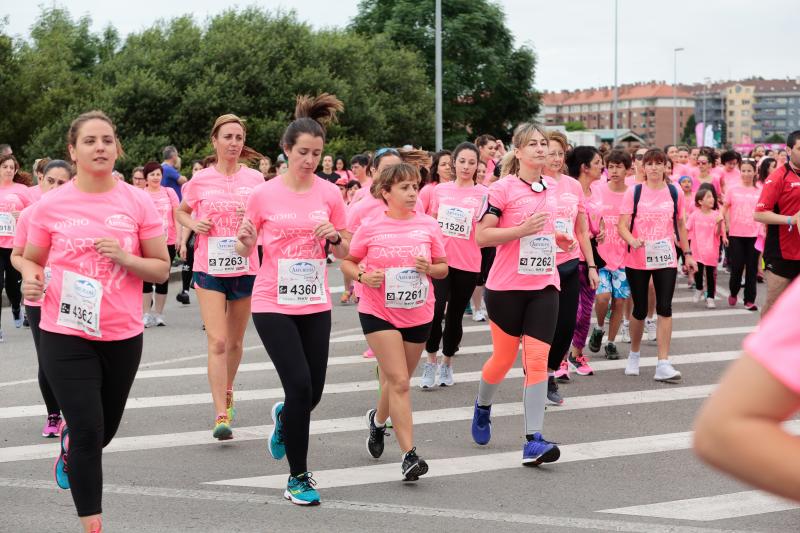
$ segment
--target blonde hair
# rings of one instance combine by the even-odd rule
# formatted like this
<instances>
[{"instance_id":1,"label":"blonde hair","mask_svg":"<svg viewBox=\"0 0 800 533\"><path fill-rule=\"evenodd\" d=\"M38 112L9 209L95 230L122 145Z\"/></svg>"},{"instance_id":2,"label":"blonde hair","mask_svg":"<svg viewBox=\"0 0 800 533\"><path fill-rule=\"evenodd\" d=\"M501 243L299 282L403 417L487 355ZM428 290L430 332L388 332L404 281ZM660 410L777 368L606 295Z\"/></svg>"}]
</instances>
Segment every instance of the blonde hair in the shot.
<instances>
[{"instance_id":1,"label":"blonde hair","mask_svg":"<svg viewBox=\"0 0 800 533\"><path fill-rule=\"evenodd\" d=\"M418 167L413 164L404 162L398 164L392 165L382 170L378 177L373 181L373 195L386 203L381 193L385 191L390 192L393 185L406 181L415 181L418 185L421 179Z\"/></svg>"},{"instance_id":2,"label":"blonde hair","mask_svg":"<svg viewBox=\"0 0 800 533\"><path fill-rule=\"evenodd\" d=\"M547 136L548 142L557 142L561 147L564 152L567 152L569 147L568 144L568 140L565 134L557 130L549 131Z\"/></svg>"},{"instance_id":3,"label":"blonde hair","mask_svg":"<svg viewBox=\"0 0 800 533\"><path fill-rule=\"evenodd\" d=\"M118 158L123 158L125 154L122 146L117 135L116 128L112 121L103 111L97 110L93 110L81 114L77 118L72 121L67 133L67 141L68 145L75 147L77 143L78 135L81 127L87 122L93 120L100 120L107 123L112 129L114 135L115 143L118 154Z\"/></svg>"},{"instance_id":4,"label":"blonde hair","mask_svg":"<svg viewBox=\"0 0 800 533\"><path fill-rule=\"evenodd\" d=\"M246 125L244 120L234 114L226 114L219 116L215 121L211 133L211 138L217 138L221 127L227 124L237 124L243 129L243 136L246 140ZM253 162L259 160L264 157L263 155L246 145L245 144L239 157L240 160Z\"/></svg>"},{"instance_id":5,"label":"blonde hair","mask_svg":"<svg viewBox=\"0 0 800 533\"><path fill-rule=\"evenodd\" d=\"M512 142L515 148L519 149L527 145L537 131L544 139L548 139L548 133L539 125L535 123L521 123L514 131ZM502 160L501 173L502 176L513 175L517 175L520 168L519 161L515 155L514 151L510 151Z\"/></svg>"}]
</instances>

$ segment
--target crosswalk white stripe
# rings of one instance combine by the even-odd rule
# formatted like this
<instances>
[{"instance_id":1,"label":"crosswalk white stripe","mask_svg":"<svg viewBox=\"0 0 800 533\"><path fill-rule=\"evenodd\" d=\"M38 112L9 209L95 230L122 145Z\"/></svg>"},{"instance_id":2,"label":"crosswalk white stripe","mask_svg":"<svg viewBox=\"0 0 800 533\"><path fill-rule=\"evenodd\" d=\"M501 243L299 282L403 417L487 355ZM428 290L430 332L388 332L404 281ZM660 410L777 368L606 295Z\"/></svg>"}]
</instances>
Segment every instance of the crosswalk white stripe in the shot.
<instances>
[{"instance_id":1,"label":"crosswalk white stripe","mask_svg":"<svg viewBox=\"0 0 800 533\"><path fill-rule=\"evenodd\" d=\"M689 449L691 445L691 432L674 433L583 443L559 446L561 454L558 464ZM521 467L521 451L492 453L451 458L428 460L429 471L425 478L431 478L502 470ZM378 464L380 465L327 470L315 470L314 476L320 488L330 488L390 482L397 482L400 478L400 463ZM284 489L286 484L286 475L273 475L215 481L207 484L263 488ZM800 431L800 421L795 421L788 424L790 430L794 432Z\"/></svg>"},{"instance_id":2,"label":"crosswalk white stripe","mask_svg":"<svg viewBox=\"0 0 800 533\"><path fill-rule=\"evenodd\" d=\"M602 510L598 511L602 513L652 517L679 520L702 521L710 521L735 518L788 510L800 509L799 504L756 490L714 496L662 502L652 504Z\"/></svg>"},{"instance_id":3,"label":"crosswalk white stripe","mask_svg":"<svg viewBox=\"0 0 800 533\"><path fill-rule=\"evenodd\" d=\"M672 401L682 401L707 397L715 385L688 386L573 397L564 405L550 409L547 413L554 413L593 408ZM199 431L125 437L117 437L104 449L104 453L148 450L218 443L211 435L210 429ZM52 458L58 449L58 443L52 443L0 448L0 463ZM473 406L467 406L414 412L414 425L472 420ZM365 430L365 420L362 416L311 421L310 435L316 435ZM235 442L262 439L267 439L273 425L234 427ZM522 402L492 405L492 417L520 415L523 411Z\"/></svg>"},{"instance_id":4,"label":"crosswalk white stripe","mask_svg":"<svg viewBox=\"0 0 800 533\"><path fill-rule=\"evenodd\" d=\"M149 397L136 397L127 399L126 409L156 408L208 404L212 402L210 393L199 393L195 394L171 395ZM670 359L674 365L730 361L738 357L739 352L732 351L674 355ZM378 390L377 381L373 379L366 381L335 383L327 383L324 392L325 396L337 394ZM274 388L236 391L236 402L261 400L280 399L284 398L283 388ZM44 415L43 404L35 404L0 408L0 420ZM614 361L603 360L590 363L595 371L603 371L624 369L626 365L625 359ZM481 371L455 373L454 378L457 383L467 383L480 381ZM656 357L645 357L640 360L640 368L656 366ZM522 369L518 367L510 370L505 379L523 378ZM413 377L411 383L415 387L419 385L419 377Z\"/></svg>"},{"instance_id":5,"label":"crosswalk white stripe","mask_svg":"<svg viewBox=\"0 0 800 533\"><path fill-rule=\"evenodd\" d=\"M721 309L716 311L708 310L677 313L673 313L672 319L686 319L701 318L708 319L716 317L731 316L753 316L753 312L742 309ZM365 341L364 335L359 333L331 338L331 344ZM484 323L479 325L465 326L462 329L464 333L487 332L490 330L488 323ZM596 324L596 319L593 318L591 323Z\"/></svg>"}]
</instances>

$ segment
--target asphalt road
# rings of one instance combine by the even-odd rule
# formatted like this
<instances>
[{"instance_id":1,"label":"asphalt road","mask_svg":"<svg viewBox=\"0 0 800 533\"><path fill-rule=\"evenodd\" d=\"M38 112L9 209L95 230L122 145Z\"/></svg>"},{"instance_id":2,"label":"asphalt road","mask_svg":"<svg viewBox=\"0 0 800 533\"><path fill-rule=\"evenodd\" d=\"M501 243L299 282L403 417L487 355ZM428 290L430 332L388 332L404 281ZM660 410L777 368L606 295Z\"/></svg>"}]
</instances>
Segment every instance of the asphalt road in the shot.
<instances>
[{"instance_id":1,"label":"asphalt road","mask_svg":"<svg viewBox=\"0 0 800 533\"><path fill-rule=\"evenodd\" d=\"M465 316L466 333L456 363L456 385L424 392L414 385L415 438L419 453L430 462L430 474L414 484L402 484L399 474L400 451L392 435L383 458L377 462L366 454L364 414L376 400L375 363L360 357L365 346L354 307L334 306L332 340L326 393L313 415L309 463L324 502L317 508L297 508L281 498L289 467L270 458L266 450L271 405L282 397L279 380L251 324L246 333L244 361L236 382L238 415L233 440L221 444L211 438L213 415L205 371L205 338L194 293L191 304L183 307L173 299L179 284L172 283L166 316L168 326L146 330L143 360L118 436L104 454L104 523L108 532L415 531L625 531L664 532L747 531L791 532L800 530L800 513L794 506L745 487L699 464L689 448L691 425L697 410L758 320L758 314L727 306L727 275L720 275L721 294L716 311L693 303L683 281L676 292L672 360L685 378L677 386L653 381L655 343L644 343L641 376L625 377L622 370L629 345L620 344L622 359L613 363L595 355L595 376L578 377L560 388L566 399L564 406L547 408L544 435L562 446L562 461L538 468L520 467L523 438L519 361L500 389L494 408L494 437L487 447L478 447L470 437L470 420L480 369L490 352L488 327ZM35 379L36 362L29 330L14 329L7 307L1 316L5 339L0 352L0 532L80 531L69 492L57 490L51 474L57 443L39 436L45 413ZM332 286L341 284L338 270L331 271ZM742 435L757 447L758 435Z\"/></svg>"}]
</instances>

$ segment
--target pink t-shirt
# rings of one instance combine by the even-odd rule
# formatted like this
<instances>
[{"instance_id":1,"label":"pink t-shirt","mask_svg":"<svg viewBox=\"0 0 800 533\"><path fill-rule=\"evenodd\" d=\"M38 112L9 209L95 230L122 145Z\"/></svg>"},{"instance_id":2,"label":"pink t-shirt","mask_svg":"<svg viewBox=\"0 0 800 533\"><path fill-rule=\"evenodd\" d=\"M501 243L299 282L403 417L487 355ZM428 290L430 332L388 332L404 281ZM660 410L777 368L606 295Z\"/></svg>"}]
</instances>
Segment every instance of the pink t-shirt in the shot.
<instances>
[{"instance_id":1,"label":"pink t-shirt","mask_svg":"<svg viewBox=\"0 0 800 533\"><path fill-rule=\"evenodd\" d=\"M796 394L800 394L800 357L798 357L798 340L795 325L797 310L800 306L800 278L791 284L783 293L759 326L757 330L746 338L743 345L745 351L761 364L777 379Z\"/></svg>"},{"instance_id":2,"label":"pink t-shirt","mask_svg":"<svg viewBox=\"0 0 800 533\"><path fill-rule=\"evenodd\" d=\"M428 214L436 218L436 213L432 213L430 210L431 204L431 199L436 188L437 188L438 182L432 182L425 185L419 192L418 196L418 200L422 207L424 213Z\"/></svg>"},{"instance_id":3,"label":"pink t-shirt","mask_svg":"<svg viewBox=\"0 0 800 533\"><path fill-rule=\"evenodd\" d=\"M741 180L741 174L739 169L735 167L730 172L724 166L716 168L716 174L719 179L723 192L726 193L734 188L742 185ZM715 174L713 170L711 174Z\"/></svg>"},{"instance_id":4,"label":"pink t-shirt","mask_svg":"<svg viewBox=\"0 0 800 533\"><path fill-rule=\"evenodd\" d=\"M435 299L430 276L417 276L414 267L416 257L423 256L429 260L446 257L443 237L436 221L427 215L415 213L413 218L405 220L392 219L385 214L371 218L371 223L362 225L353 236L350 246L350 255L361 260L366 272L384 268L387 278L379 288L371 288L362 284L358 308L358 312L376 316L399 328L406 328L425 324L432 321ZM427 298L418 307L408 308L387 307L387 303L398 300L396 295L406 291L416 297L423 293L418 291L427 282Z\"/></svg>"},{"instance_id":5,"label":"pink t-shirt","mask_svg":"<svg viewBox=\"0 0 800 533\"><path fill-rule=\"evenodd\" d=\"M489 204L502 211L497 228L508 228L518 226L535 213L542 212L548 213L549 217L542 231L531 237L555 239L555 217L558 207L558 197L556 184L553 180L543 176L549 188L540 194L533 191L529 185L516 176L510 175L498 180L489 187ZM550 272L539 274L523 274L518 271L524 268L521 264L526 257L521 257L521 239L515 239L496 247L496 257L489 274L486 284L487 288L497 291L522 290L540 290L551 285L560 290L560 279L555 263ZM535 246L536 242L529 238L530 244Z\"/></svg>"},{"instance_id":6,"label":"pink t-shirt","mask_svg":"<svg viewBox=\"0 0 800 533\"><path fill-rule=\"evenodd\" d=\"M35 205L30 205L22 210L17 220L16 227L16 231L13 240L13 247L16 248L24 249L27 241L27 237L30 217ZM41 307L41 300L35 301L24 299L23 303L27 306Z\"/></svg>"},{"instance_id":7,"label":"pink t-shirt","mask_svg":"<svg viewBox=\"0 0 800 533\"><path fill-rule=\"evenodd\" d=\"M40 185L35 185L27 188L27 192L28 196L32 203L37 202L42 197L43 193Z\"/></svg>"},{"instance_id":8,"label":"pink t-shirt","mask_svg":"<svg viewBox=\"0 0 800 533\"><path fill-rule=\"evenodd\" d=\"M606 263L606 269L613 271L623 268L627 249L627 244L619 234L618 225L621 207L625 192L615 192L610 189L607 182L594 187L594 196L600 200L599 212L604 223L605 235L603 242L598 244L598 252Z\"/></svg>"},{"instance_id":9,"label":"pink t-shirt","mask_svg":"<svg viewBox=\"0 0 800 533\"><path fill-rule=\"evenodd\" d=\"M179 202L177 195L173 189L169 187L160 187L157 191L147 188L145 190L149 195L161 217L167 244L172 245L176 244L177 235L174 214L174 209L178 208Z\"/></svg>"},{"instance_id":10,"label":"pink t-shirt","mask_svg":"<svg viewBox=\"0 0 800 533\"><path fill-rule=\"evenodd\" d=\"M707 214L698 208L688 217L687 226L687 231L692 244L692 250L695 260L699 263L708 266L716 266L718 261L720 239L719 226L718 222L719 218L719 212L711 209Z\"/></svg>"},{"instance_id":11,"label":"pink t-shirt","mask_svg":"<svg viewBox=\"0 0 800 533\"><path fill-rule=\"evenodd\" d=\"M760 194L760 190L755 187L747 187L742 186L731 189L727 194L725 202L729 209L729 235L739 237L757 237L760 224L754 220L753 216Z\"/></svg>"},{"instance_id":12,"label":"pink t-shirt","mask_svg":"<svg viewBox=\"0 0 800 533\"><path fill-rule=\"evenodd\" d=\"M449 267L470 272L480 272L481 266L481 255L480 250L475 240L475 229L488 197L488 188L482 185L466 186L459 186L454 182L442 183L434 189L429 208L427 212L438 221L444 235L444 244Z\"/></svg>"},{"instance_id":13,"label":"pink t-shirt","mask_svg":"<svg viewBox=\"0 0 800 533\"><path fill-rule=\"evenodd\" d=\"M557 208L555 218L556 230L567 234L574 238L577 233L577 221L579 213L586 213L585 199L581 184L574 178L563 174L558 178L555 189L557 200ZM557 266L582 256L579 245L571 251L567 252L557 248Z\"/></svg>"},{"instance_id":14,"label":"pink t-shirt","mask_svg":"<svg viewBox=\"0 0 800 533\"><path fill-rule=\"evenodd\" d=\"M355 204L359 202L365 198L371 197L370 190L373 180L372 178L369 178L362 184L360 189L356 191L351 201L351 205Z\"/></svg>"},{"instance_id":15,"label":"pink t-shirt","mask_svg":"<svg viewBox=\"0 0 800 533\"><path fill-rule=\"evenodd\" d=\"M314 228L323 222L330 221L337 230L344 230L346 218L344 202L337 186L321 178L316 178L310 190L300 193L291 190L284 184L284 177L279 176L258 186L249 197L245 216L254 224L259 235L263 235L263 263L258 271L252 294L251 309L254 313L270 312L292 315L310 314L331 310L331 305L326 266L325 240L313 237Z\"/></svg>"},{"instance_id":16,"label":"pink t-shirt","mask_svg":"<svg viewBox=\"0 0 800 533\"><path fill-rule=\"evenodd\" d=\"M40 328L49 332L105 341L128 339L143 332L141 298L142 280L95 251L94 240L100 238L116 238L124 250L136 256L141 256L141 242L163 236L163 229L161 219L148 195L143 191L119 181L111 191L100 193L85 193L76 188L74 182L69 182L45 195L36 204L30 216L27 239L31 245L49 249L48 261L51 268L51 279L43 300ZM62 311L73 304L62 302L63 281L66 274L91 278L102 286L97 336L83 330L57 324ZM92 297L96 292L83 280L77 279L74 290L79 296Z\"/></svg>"},{"instance_id":17,"label":"pink t-shirt","mask_svg":"<svg viewBox=\"0 0 800 533\"><path fill-rule=\"evenodd\" d=\"M704 182L711 184L717 193L718 199L722 199L722 186L721 181L719 176L712 173L710 182ZM692 185L692 192L695 193L699 190L700 186L703 183L698 176L697 178L693 178Z\"/></svg>"},{"instance_id":18,"label":"pink t-shirt","mask_svg":"<svg viewBox=\"0 0 800 533\"><path fill-rule=\"evenodd\" d=\"M697 208L695 204L695 193L691 191L688 197L681 189L680 194L682 195L684 203L684 211L687 218L694 212Z\"/></svg>"},{"instance_id":19,"label":"pink t-shirt","mask_svg":"<svg viewBox=\"0 0 800 533\"><path fill-rule=\"evenodd\" d=\"M486 162L486 170L483 179L482 184L487 187L491 185L494 174L495 169L497 166L497 161L491 159Z\"/></svg>"},{"instance_id":20,"label":"pink t-shirt","mask_svg":"<svg viewBox=\"0 0 800 533\"><path fill-rule=\"evenodd\" d=\"M369 194L356 204L347 210L347 217L346 228L349 233L354 234L364 221L375 216L383 213L386 209L386 204L381 200ZM426 214L418 197L415 209L419 214Z\"/></svg>"},{"instance_id":21,"label":"pink t-shirt","mask_svg":"<svg viewBox=\"0 0 800 533\"><path fill-rule=\"evenodd\" d=\"M239 224L239 217L236 212L237 208L244 208L253 190L264 182L263 175L258 171L242 165L233 176L223 176L212 166L197 172L191 180L184 185L183 200L192 209L197 220L208 219L213 225L208 235L196 234L193 271L209 273L209 238L224 238L224 248L230 248L235 240ZM218 273L213 275L220 277L232 277L244 275L255 275L258 271L258 250L254 247L249 260L249 267L246 271L230 273Z\"/></svg>"},{"instance_id":22,"label":"pink t-shirt","mask_svg":"<svg viewBox=\"0 0 800 533\"><path fill-rule=\"evenodd\" d=\"M642 190L632 233L634 237L642 239L646 243L650 243L653 257L669 248L672 254L671 266L663 267L657 267L651 266L651 270L662 268L677 268L677 258L674 241L674 225L673 220L674 204L668 186L655 190L651 188L645 183L640 186ZM625 266L636 269L647 270L646 251L646 245L636 249L632 248L628 251L626 246ZM635 186L628 189L624 195L620 211L621 215L632 215ZM679 220L684 217L684 203L679 196L677 204Z\"/></svg>"},{"instance_id":23,"label":"pink t-shirt","mask_svg":"<svg viewBox=\"0 0 800 533\"><path fill-rule=\"evenodd\" d=\"M13 248L13 240L16 222L12 213L19 212L32 203L29 193L29 188L19 183L13 182L6 186L0 186L0 248L5 248L9 249Z\"/></svg>"}]
</instances>

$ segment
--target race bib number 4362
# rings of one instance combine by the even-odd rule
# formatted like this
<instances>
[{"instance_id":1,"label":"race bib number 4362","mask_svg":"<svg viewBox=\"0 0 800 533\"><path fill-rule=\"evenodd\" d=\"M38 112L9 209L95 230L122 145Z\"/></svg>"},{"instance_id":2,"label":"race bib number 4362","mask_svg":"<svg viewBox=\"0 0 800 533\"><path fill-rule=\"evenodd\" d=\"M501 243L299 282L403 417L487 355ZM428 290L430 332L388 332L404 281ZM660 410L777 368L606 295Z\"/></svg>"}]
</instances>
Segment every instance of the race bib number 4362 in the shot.
<instances>
[{"instance_id":1,"label":"race bib number 4362","mask_svg":"<svg viewBox=\"0 0 800 533\"><path fill-rule=\"evenodd\" d=\"M81 331L95 337L101 337L100 322L100 309L102 298L103 288L99 281L66 270L63 272L61 297L59 305L57 324L62 326Z\"/></svg>"},{"instance_id":2,"label":"race bib number 4362","mask_svg":"<svg viewBox=\"0 0 800 533\"><path fill-rule=\"evenodd\" d=\"M249 269L249 258L241 256L235 252L236 237L208 237L208 274L214 275L223 274L246 273Z\"/></svg>"}]
</instances>

